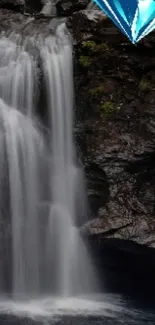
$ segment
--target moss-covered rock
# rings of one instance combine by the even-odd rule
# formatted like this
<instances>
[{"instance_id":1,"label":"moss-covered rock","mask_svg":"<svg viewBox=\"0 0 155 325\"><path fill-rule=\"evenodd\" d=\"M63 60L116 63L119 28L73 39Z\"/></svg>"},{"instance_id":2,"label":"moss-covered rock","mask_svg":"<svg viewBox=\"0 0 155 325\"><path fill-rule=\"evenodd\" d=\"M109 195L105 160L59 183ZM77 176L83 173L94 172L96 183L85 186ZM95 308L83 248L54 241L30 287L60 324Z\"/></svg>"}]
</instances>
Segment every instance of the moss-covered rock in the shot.
<instances>
[{"instance_id":1,"label":"moss-covered rock","mask_svg":"<svg viewBox=\"0 0 155 325\"><path fill-rule=\"evenodd\" d=\"M139 86L139 90L142 91L148 91L153 88L152 87L150 80L149 80L144 76L140 81Z\"/></svg>"},{"instance_id":2,"label":"moss-covered rock","mask_svg":"<svg viewBox=\"0 0 155 325\"><path fill-rule=\"evenodd\" d=\"M92 59L88 56L82 55L79 57L79 61L81 65L81 66L86 67L90 66L92 63Z\"/></svg>"},{"instance_id":3,"label":"moss-covered rock","mask_svg":"<svg viewBox=\"0 0 155 325\"><path fill-rule=\"evenodd\" d=\"M93 98L96 99L103 94L104 94L104 85L100 85L100 86L95 87L91 89L88 89L88 93L91 97L93 100Z\"/></svg>"},{"instance_id":4,"label":"moss-covered rock","mask_svg":"<svg viewBox=\"0 0 155 325\"><path fill-rule=\"evenodd\" d=\"M104 101L104 103L100 105L100 116L103 117L108 117L112 115L116 110L115 105L111 102L106 101L105 103Z\"/></svg>"},{"instance_id":5,"label":"moss-covered rock","mask_svg":"<svg viewBox=\"0 0 155 325\"><path fill-rule=\"evenodd\" d=\"M89 55L94 54L101 52L100 53L103 51L104 52L110 52L110 48L107 43L104 42L98 43L94 41L90 40L86 41L83 41L82 44L83 49L85 49L91 54Z\"/></svg>"},{"instance_id":6,"label":"moss-covered rock","mask_svg":"<svg viewBox=\"0 0 155 325\"><path fill-rule=\"evenodd\" d=\"M155 212L155 166L154 162L155 156L155 65L154 53L155 43L154 32L137 45L132 45L124 35L116 29L111 22L103 17L93 18L91 24L91 17L82 12L73 16L71 20L75 42L74 46L76 108L79 123L83 125L81 149L88 179L88 191L91 205L95 202L95 210L94 217L98 217L101 224L109 218L115 218L126 224L130 220L137 225L136 220L147 221L148 233L144 233L143 225L139 227L138 234L134 241L140 241L146 245L154 247L153 232L152 228ZM90 57L91 63L85 72L79 62L81 56ZM102 172L93 178L92 165ZM132 225L126 227L126 231L131 230ZM132 239L131 231L127 239ZM125 237L123 229L121 239ZM103 227L100 232L104 232Z\"/></svg>"}]
</instances>

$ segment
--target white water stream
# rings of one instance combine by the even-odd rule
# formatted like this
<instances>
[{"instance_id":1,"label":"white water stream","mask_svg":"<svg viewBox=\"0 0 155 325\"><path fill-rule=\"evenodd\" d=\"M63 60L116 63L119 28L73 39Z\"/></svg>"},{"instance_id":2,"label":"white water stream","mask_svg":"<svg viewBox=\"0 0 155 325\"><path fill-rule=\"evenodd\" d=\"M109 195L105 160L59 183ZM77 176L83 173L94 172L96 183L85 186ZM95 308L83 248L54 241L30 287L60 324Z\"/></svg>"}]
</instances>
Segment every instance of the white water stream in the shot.
<instances>
[{"instance_id":1,"label":"white water stream","mask_svg":"<svg viewBox=\"0 0 155 325\"><path fill-rule=\"evenodd\" d=\"M54 293L66 296L92 292L96 287L94 270L86 247L76 227L76 219L79 214L86 215L85 201L83 181L82 172L76 162L76 152L73 137L73 92L72 59L72 48L70 39L64 23L58 27L56 34L45 38L28 38L23 42L19 35L12 35L8 38L2 37L0 41L0 120L4 129L4 139L1 151L5 150L9 181L9 198L11 230L11 248L12 264L10 268L12 272L12 290L14 297L27 296L38 296L43 293L50 294ZM29 43L34 46L39 54L45 85L47 107L42 107L42 111L46 109L49 123L49 134L51 134L48 152L45 150L44 139L36 124L36 103L37 91L39 91L36 59L29 50ZM43 186L48 192L47 210L40 216L39 206L43 204L41 196ZM44 179L40 177L41 171L49 176ZM3 171L2 167L0 177L3 178ZM43 160L49 163L43 164Z\"/></svg>"}]
</instances>

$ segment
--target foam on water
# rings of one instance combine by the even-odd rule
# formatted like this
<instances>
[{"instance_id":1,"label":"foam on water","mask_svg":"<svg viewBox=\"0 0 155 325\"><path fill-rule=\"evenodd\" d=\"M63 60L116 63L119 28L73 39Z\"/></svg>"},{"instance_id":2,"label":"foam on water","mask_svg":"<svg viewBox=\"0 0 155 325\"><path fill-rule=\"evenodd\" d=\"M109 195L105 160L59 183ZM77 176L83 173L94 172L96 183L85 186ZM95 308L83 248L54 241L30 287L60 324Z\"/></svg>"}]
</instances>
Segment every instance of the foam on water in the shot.
<instances>
[{"instance_id":1,"label":"foam on water","mask_svg":"<svg viewBox=\"0 0 155 325\"><path fill-rule=\"evenodd\" d=\"M31 299L24 301L19 300L19 301L6 300L4 299L0 300L0 317L2 314L2 321L11 321L11 324L31 324L35 324L62 324L90 324L108 324L113 325L117 324L138 325L146 325L144 324L154 325L155 316L154 312L135 308L125 302L121 296L117 295L101 295L97 296L81 296L66 298L56 296L50 297L43 297L39 299Z\"/></svg>"},{"instance_id":2,"label":"foam on water","mask_svg":"<svg viewBox=\"0 0 155 325\"><path fill-rule=\"evenodd\" d=\"M101 296L95 297L75 297L65 298L53 296L54 297L44 297L41 299L32 299L24 301L0 300L0 313L5 313L10 314L17 315L21 317L26 316L34 319L40 317L46 317L51 318L55 316L61 316L65 315L74 316L81 316L79 315L88 316L102 316L115 317L116 313L120 313L124 308L123 304L119 298L117 301L116 297L106 297Z\"/></svg>"}]
</instances>

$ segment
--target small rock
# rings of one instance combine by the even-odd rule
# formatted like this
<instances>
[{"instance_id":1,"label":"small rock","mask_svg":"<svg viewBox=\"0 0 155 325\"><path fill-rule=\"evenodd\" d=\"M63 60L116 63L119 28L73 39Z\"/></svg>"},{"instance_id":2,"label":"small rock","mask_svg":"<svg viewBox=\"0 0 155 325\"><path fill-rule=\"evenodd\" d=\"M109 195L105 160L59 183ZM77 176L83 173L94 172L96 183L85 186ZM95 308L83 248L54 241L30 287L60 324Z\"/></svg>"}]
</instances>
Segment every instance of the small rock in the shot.
<instances>
[{"instance_id":1,"label":"small rock","mask_svg":"<svg viewBox=\"0 0 155 325\"><path fill-rule=\"evenodd\" d=\"M86 8L89 2L89 0L59 0L56 5L59 16L69 16L73 14L75 12Z\"/></svg>"}]
</instances>

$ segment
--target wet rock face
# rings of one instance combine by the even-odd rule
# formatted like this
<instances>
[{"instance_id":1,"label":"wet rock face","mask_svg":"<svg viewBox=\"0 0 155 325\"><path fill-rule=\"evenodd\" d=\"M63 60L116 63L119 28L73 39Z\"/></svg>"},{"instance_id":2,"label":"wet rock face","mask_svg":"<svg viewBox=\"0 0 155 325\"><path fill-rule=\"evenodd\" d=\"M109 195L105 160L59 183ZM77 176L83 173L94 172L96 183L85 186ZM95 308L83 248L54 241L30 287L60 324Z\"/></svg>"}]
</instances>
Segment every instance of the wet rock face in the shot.
<instances>
[{"instance_id":1,"label":"wet rock face","mask_svg":"<svg viewBox=\"0 0 155 325\"><path fill-rule=\"evenodd\" d=\"M41 0L25 0L25 8L26 12L31 13L29 14L39 13L41 10L43 6L43 1Z\"/></svg>"},{"instance_id":2,"label":"wet rock face","mask_svg":"<svg viewBox=\"0 0 155 325\"><path fill-rule=\"evenodd\" d=\"M0 8L2 8L12 10L19 12L25 11L24 10L25 4L25 0L0 0Z\"/></svg>"},{"instance_id":3,"label":"wet rock face","mask_svg":"<svg viewBox=\"0 0 155 325\"><path fill-rule=\"evenodd\" d=\"M72 31L74 38L75 52L74 58L75 62L75 81L78 124L83 126L81 133L81 149L88 180L88 191L91 205L95 202L96 207L92 212L97 219L87 226L88 233L103 234L104 238L117 238L131 240L155 248L155 145L155 95L154 86L155 80L154 76L155 68L154 50L155 46L154 35L153 33L136 45L131 44L102 13L90 13L83 11L75 13L68 20L68 26ZM92 180L92 164L98 171L97 177Z\"/></svg>"},{"instance_id":4,"label":"wet rock face","mask_svg":"<svg viewBox=\"0 0 155 325\"><path fill-rule=\"evenodd\" d=\"M86 8L89 2L89 0L58 0L56 5L59 17L60 16L69 16L73 14L75 12Z\"/></svg>"},{"instance_id":5,"label":"wet rock face","mask_svg":"<svg viewBox=\"0 0 155 325\"><path fill-rule=\"evenodd\" d=\"M32 14L39 13L41 10L43 6L43 1L41 0L0 0L0 8L6 9L8 10L12 10L16 12L20 12L22 13L26 12Z\"/></svg>"},{"instance_id":6,"label":"wet rock face","mask_svg":"<svg viewBox=\"0 0 155 325\"><path fill-rule=\"evenodd\" d=\"M21 26L26 20L26 19L21 13L17 13L14 11L13 11L6 9L0 9L0 33L3 32L7 34L8 33L10 33L10 31L18 32L19 30L19 26Z\"/></svg>"}]
</instances>

